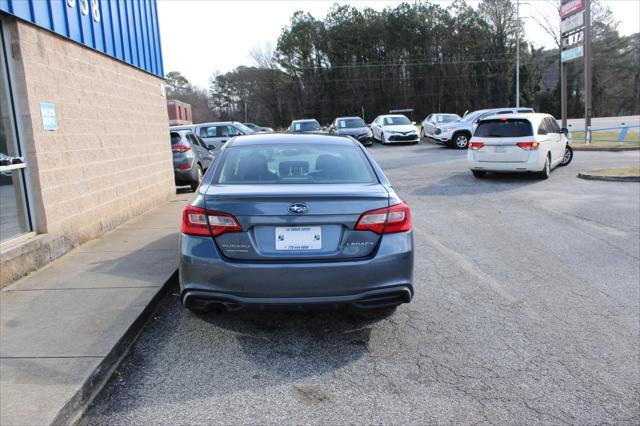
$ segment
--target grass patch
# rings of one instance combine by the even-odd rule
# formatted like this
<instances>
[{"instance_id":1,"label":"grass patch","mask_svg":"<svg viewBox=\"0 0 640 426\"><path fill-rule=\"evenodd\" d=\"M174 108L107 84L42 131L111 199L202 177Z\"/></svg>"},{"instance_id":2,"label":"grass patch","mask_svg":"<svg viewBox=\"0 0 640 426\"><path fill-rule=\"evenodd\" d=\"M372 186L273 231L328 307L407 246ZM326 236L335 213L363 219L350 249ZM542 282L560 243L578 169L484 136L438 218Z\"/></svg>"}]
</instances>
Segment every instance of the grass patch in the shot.
<instances>
[{"instance_id":1,"label":"grass patch","mask_svg":"<svg viewBox=\"0 0 640 426\"><path fill-rule=\"evenodd\" d=\"M627 177L632 176L640 176L640 167L623 167L619 168L613 168L593 170L588 172L590 175L607 176Z\"/></svg>"},{"instance_id":2,"label":"grass patch","mask_svg":"<svg viewBox=\"0 0 640 426\"><path fill-rule=\"evenodd\" d=\"M589 145L596 147L596 143L600 147L625 146L640 146L640 133L627 133L625 138L624 143L618 142L619 138L619 132L596 132L592 132L592 141ZM585 131L571 132L571 144L584 145Z\"/></svg>"}]
</instances>

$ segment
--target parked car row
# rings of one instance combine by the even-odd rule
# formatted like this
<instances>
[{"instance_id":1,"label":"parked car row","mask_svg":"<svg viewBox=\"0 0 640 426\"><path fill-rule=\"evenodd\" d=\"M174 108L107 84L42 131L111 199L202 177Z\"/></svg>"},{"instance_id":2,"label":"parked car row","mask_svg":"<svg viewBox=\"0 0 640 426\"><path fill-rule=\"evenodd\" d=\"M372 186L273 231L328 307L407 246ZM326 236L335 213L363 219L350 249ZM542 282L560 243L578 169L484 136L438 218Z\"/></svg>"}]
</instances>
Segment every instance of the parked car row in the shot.
<instances>
[{"instance_id":1,"label":"parked car row","mask_svg":"<svg viewBox=\"0 0 640 426\"><path fill-rule=\"evenodd\" d=\"M384 144L399 142L419 143L420 137L414 122L411 122L406 116L398 114L391 114L377 116L371 124L367 125L362 118L354 116L340 117L336 118L327 129L323 129L317 120L313 119L308 119L294 120L286 130L290 133L326 133L338 135L345 135L353 137L364 145L371 145L375 139Z\"/></svg>"}]
</instances>

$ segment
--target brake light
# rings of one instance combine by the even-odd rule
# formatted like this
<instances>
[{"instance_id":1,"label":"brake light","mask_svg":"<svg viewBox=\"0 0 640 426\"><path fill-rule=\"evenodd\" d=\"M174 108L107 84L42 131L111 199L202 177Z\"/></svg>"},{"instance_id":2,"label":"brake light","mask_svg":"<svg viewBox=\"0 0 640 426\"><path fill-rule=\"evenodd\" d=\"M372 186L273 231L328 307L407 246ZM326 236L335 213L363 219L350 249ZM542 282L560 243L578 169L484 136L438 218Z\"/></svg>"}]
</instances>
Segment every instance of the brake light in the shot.
<instances>
[{"instance_id":1,"label":"brake light","mask_svg":"<svg viewBox=\"0 0 640 426\"><path fill-rule=\"evenodd\" d=\"M469 149L476 150L478 150L484 147L485 145L483 142L471 141L469 143Z\"/></svg>"},{"instance_id":2,"label":"brake light","mask_svg":"<svg viewBox=\"0 0 640 426\"><path fill-rule=\"evenodd\" d=\"M235 217L227 213L207 210L199 207L188 205L183 209L182 233L189 235L206 236L211 236L215 237L222 234L230 232L241 232L242 230Z\"/></svg>"},{"instance_id":3,"label":"brake light","mask_svg":"<svg viewBox=\"0 0 640 426\"><path fill-rule=\"evenodd\" d=\"M175 152L180 153L186 152L192 149L190 148L192 147L185 145L175 145L173 146L172 147L172 152L177 153Z\"/></svg>"},{"instance_id":4,"label":"brake light","mask_svg":"<svg viewBox=\"0 0 640 426\"><path fill-rule=\"evenodd\" d=\"M411 228L411 214L409 206L404 202L385 208L368 211L362 214L355 227L356 230L366 230L374 232L378 234L385 234L409 231Z\"/></svg>"},{"instance_id":5,"label":"brake light","mask_svg":"<svg viewBox=\"0 0 640 426\"><path fill-rule=\"evenodd\" d=\"M516 145L522 149L527 150L537 150L540 144L539 142L520 142Z\"/></svg>"},{"instance_id":6,"label":"brake light","mask_svg":"<svg viewBox=\"0 0 640 426\"><path fill-rule=\"evenodd\" d=\"M186 170L191 169L191 165L187 164L183 165L179 165L177 168L181 170Z\"/></svg>"}]
</instances>

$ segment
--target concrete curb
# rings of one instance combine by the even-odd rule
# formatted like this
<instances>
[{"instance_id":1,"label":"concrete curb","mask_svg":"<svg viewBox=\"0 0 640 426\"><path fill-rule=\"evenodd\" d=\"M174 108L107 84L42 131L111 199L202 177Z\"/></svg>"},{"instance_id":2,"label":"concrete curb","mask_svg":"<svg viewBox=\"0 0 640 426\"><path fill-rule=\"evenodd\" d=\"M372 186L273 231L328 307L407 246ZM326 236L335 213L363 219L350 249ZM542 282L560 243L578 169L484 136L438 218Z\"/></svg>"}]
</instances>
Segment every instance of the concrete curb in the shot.
<instances>
[{"instance_id":1,"label":"concrete curb","mask_svg":"<svg viewBox=\"0 0 640 426\"><path fill-rule=\"evenodd\" d=\"M640 146L628 147L616 147L606 148L608 147L588 148L579 146L571 145L571 146L574 151L591 151L610 152L631 151L635 151L640 150Z\"/></svg>"},{"instance_id":2,"label":"concrete curb","mask_svg":"<svg viewBox=\"0 0 640 426\"><path fill-rule=\"evenodd\" d=\"M587 172L582 172L577 175L580 178L587 180L611 181L620 182L640 182L640 176L614 176L602 175L590 174Z\"/></svg>"},{"instance_id":3,"label":"concrete curb","mask_svg":"<svg viewBox=\"0 0 640 426\"><path fill-rule=\"evenodd\" d=\"M161 301L171 287L178 279L178 271L176 270L159 289L143 310L128 328L101 362L73 396L60 410L52 422L53 425L74 425L78 423L92 402L109 380L113 373L123 360L151 317L152 317Z\"/></svg>"}]
</instances>

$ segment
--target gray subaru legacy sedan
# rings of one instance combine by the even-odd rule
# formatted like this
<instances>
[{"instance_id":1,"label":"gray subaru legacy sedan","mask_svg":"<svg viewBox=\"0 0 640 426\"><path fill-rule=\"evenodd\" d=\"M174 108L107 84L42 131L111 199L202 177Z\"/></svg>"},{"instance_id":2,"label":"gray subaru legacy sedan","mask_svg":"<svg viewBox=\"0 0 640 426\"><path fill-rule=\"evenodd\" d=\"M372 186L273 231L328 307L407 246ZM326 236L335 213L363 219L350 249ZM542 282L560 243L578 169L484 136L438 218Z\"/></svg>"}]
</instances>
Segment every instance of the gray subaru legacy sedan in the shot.
<instances>
[{"instance_id":1,"label":"gray subaru legacy sedan","mask_svg":"<svg viewBox=\"0 0 640 426\"><path fill-rule=\"evenodd\" d=\"M194 311L252 308L302 309L315 306L337 307L345 305L360 308L386 308L409 302L413 296L412 280L414 252L410 209L396 194L378 164L358 142L349 137L322 135L256 134L230 139L212 164L193 200L184 208L180 241L180 288L183 305Z\"/></svg>"}]
</instances>

